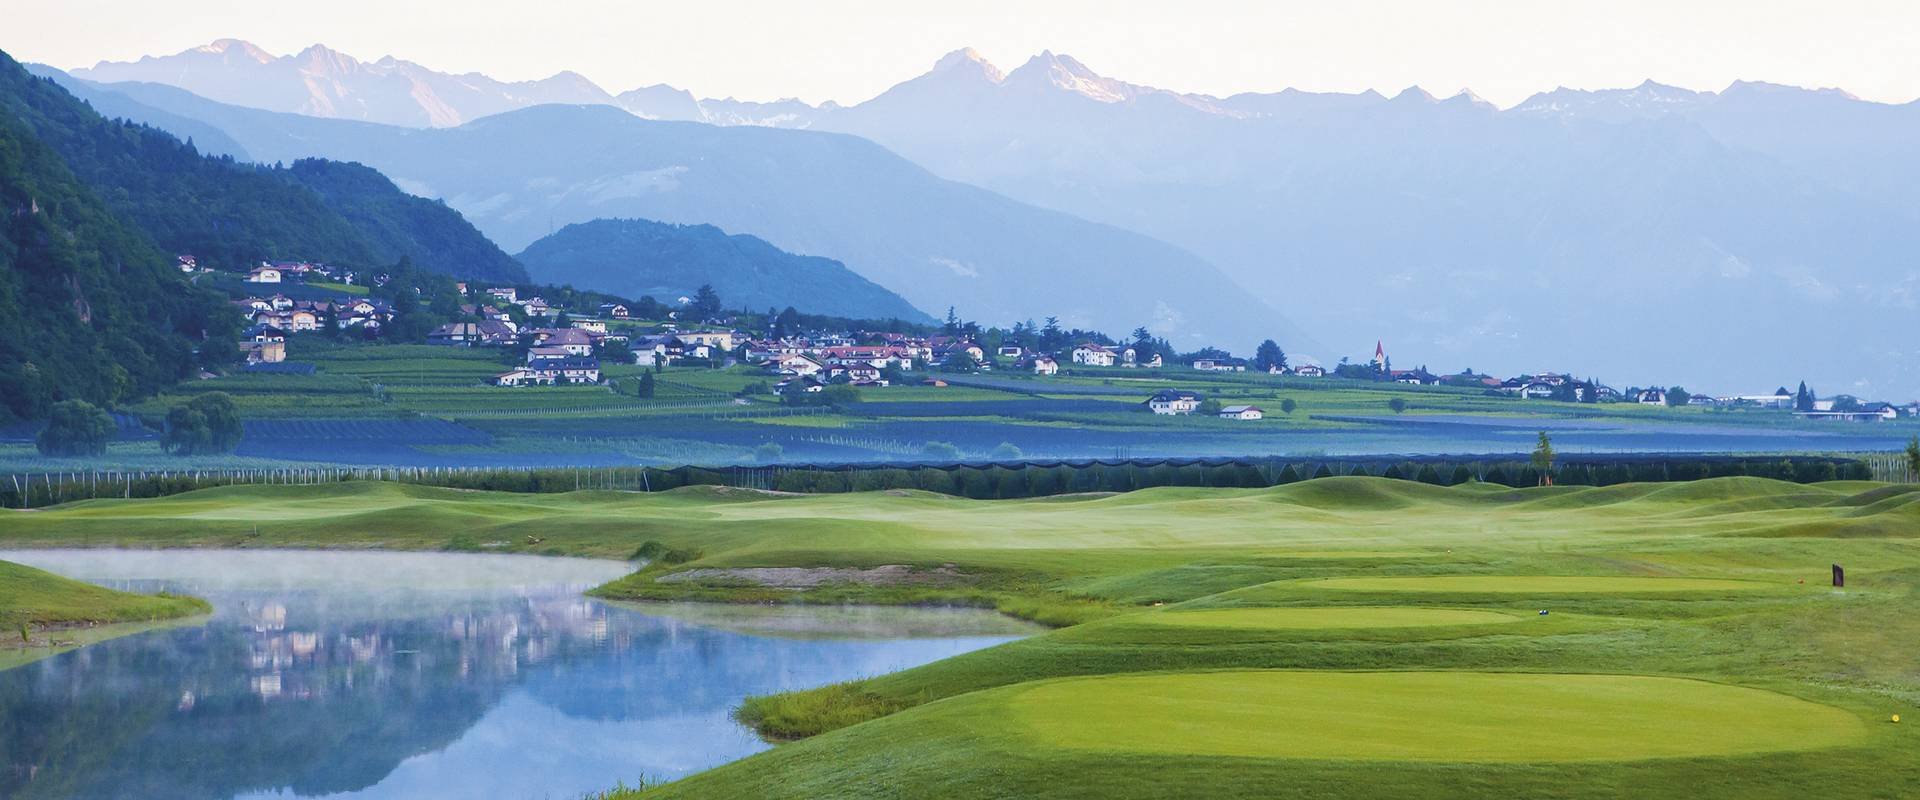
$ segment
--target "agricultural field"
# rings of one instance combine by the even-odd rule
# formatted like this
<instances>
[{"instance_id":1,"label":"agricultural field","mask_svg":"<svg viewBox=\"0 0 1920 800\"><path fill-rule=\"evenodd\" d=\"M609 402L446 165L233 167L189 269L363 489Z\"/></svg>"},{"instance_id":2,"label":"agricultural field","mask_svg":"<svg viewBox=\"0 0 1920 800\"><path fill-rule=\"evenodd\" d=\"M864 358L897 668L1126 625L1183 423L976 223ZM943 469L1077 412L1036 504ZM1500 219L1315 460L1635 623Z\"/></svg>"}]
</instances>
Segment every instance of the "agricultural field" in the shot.
<instances>
[{"instance_id":1,"label":"agricultural field","mask_svg":"<svg viewBox=\"0 0 1920 800\"><path fill-rule=\"evenodd\" d=\"M1525 401L1465 389L1185 370L1076 369L1053 378L1011 373L936 376L950 384L867 387L840 407L785 407L763 389L775 379L751 368L670 368L656 375L652 397L636 396L642 366L605 364L606 386L492 387L485 382L508 366L508 351L409 345L347 344L300 337L290 343L289 361L313 366L311 374L244 372L188 383L122 410L155 428L171 406L215 390L235 398L248 432L235 455L160 463L210 468L240 460L279 465L524 466L785 462L855 462L1003 458L1012 452L1030 458L1478 453L1524 453L1540 430L1549 431L1562 452L1824 453L1898 450L1920 427L1912 421L1866 424L1801 421L1784 412ZM1226 404L1253 404L1266 410L1264 420L1156 416L1142 411L1141 400L1159 389L1188 389ZM17 471L87 469L103 460L28 458L16 453L32 431L0 431L0 464ZM142 463L137 434L114 446L105 463Z\"/></svg>"},{"instance_id":2,"label":"agricultural field","mask_svg":"<svg viewBox=\"0 0 1920 800\"><path fill-rule=\"evenodd\" d=\"M976 501L911 491L791 496L727 488L519 495L379 483L225 487L152 500L101 500L0 515L0 546L378 547L648 557L635 573L593 591L613 600L983 605L1053 626L1043 634L871 679L749 699L737 715L786 745L673 783L617 793L618 797L1381 797L1610 797L1686 793L1700 797L1906 796L1920 778L1920 743L1911 726L1920 704L1920 666L1909 646L1920 634L1920 486L1855 481L1801 485L1754 478L1589 487L1435 486L1376 478L1331 477L1266 489L1168 488L1011 501ZM1833 564L1846 567L1846 587L1829 585Z\"/></svg>"}]
</instances>

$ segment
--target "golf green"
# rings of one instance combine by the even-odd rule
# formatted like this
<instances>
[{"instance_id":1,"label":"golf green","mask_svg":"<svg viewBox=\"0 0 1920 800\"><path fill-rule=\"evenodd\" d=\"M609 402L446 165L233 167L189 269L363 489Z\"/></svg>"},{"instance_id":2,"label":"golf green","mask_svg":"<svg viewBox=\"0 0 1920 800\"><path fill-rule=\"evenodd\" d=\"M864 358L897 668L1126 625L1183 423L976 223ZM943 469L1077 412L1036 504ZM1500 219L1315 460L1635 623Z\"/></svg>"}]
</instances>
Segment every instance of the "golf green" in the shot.
<instances>
[{"instance_id":1,"label":"golf green","mask_svg":"<svg viewBox=\"0 0 1920 800\"><path fill-rule=\"evenodd\" d=\"M1472 575L1460 576L1366 577L1316 580L1303 584L1310 588L1365 592L1443 594L1647 594L1747 591L1775 588L1769 584L1743 580L1614 576L1509 576Z\"/></svg>"},{"instance_id":2,"label":"golf green","mask_svg":"<svg viewBox=\"0 0 1920 800\"><path fill-rule=\"evenodd\" d=\"M1328 672L1240 671L1204 673L1170 673L1069 679L1032 685L1005 696L1011 719L1039 744L1072 750L1174 755L1386 761L1510 762L1611 761L1733 755L1846 746L1863 738L1865 726L1849 712L1772 692L1686 679L1622 675L1443 672Z\"/></svg>"},{"instance_id":3,"label":"golf green","mask_svg":"<svg viewBox=\"0 0 1920 800\"><path fill-rule=\"evenodd\" d=\"M1150 625L1213 628L1285 630L1334 629L1376 629L1509 623L1519 621L1524 617L1490 611L1409 607L1364 607L1308 608L1289 607L1285 608L1247 608L1180 610L1143 614L1127 618L1125 622Z\"/></svg>"}]
</instances>

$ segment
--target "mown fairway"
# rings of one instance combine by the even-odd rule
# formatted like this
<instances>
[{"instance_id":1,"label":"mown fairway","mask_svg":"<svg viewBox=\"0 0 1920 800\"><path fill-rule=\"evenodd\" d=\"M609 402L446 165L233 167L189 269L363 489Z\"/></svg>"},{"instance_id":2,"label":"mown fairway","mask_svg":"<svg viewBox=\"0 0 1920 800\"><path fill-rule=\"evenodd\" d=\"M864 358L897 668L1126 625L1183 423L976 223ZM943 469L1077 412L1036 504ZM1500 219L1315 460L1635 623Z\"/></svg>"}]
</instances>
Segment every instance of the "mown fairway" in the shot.
<instances>
[{"instance_id":1,"label":"mown fairway","mask_svg":"<svg viewBox=\"0 0 1920 800\"><path fill-rule=\"evenodd\" d=\"M394 547L629 556L645 543L661 560L597 591L612 598L981 603L1063 627L1025 640L870 680L749 701L741 717L794 743L645 793L666 797L1489 797L1905 797L1920 785L1920 745L1910 721L1920 706L1920 599L1920 487L1864 483L1792 484L1756 479L1516 490L1475 484L1446 488L1378 478L1331 478L1256 490L1174 488L1020 501L975 501L915 492L796 496L710 488L655 494L510 495L382 484L218 489L150 501L91 501L38 512L0 514L0 545L65 544ZM1831 563L1849 568L1845 591L1826 586Z\"/></svg>"},{"instance_id":2,"label":"mown fairway","mask_svg":"<svg viewBox=\"0 0 1920 800\"><path fill-rule=\"evenodd\" d=\"M1866 727L1851 713L1778 694L1697 681L1642 676L1432 672L1329 672L1245 671L1114 676L1045 682L981 699L1003 704L1014 724L1009 727L1045 747L1101 752L1343 760L1509 762L1607 761L1816 749L1857 743Z\"/></svg>"}]
</instances>

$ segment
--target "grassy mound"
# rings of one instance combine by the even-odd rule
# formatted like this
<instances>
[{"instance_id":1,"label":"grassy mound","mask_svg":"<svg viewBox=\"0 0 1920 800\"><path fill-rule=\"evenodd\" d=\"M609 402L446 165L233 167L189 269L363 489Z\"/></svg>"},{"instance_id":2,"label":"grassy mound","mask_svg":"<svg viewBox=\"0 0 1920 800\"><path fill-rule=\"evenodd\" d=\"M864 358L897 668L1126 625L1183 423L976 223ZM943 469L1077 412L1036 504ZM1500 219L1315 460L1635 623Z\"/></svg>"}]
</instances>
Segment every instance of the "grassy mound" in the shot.
<instances>
[{"instance_id":1,"label":"grassy mound","mask_svg":"<svg viewBox=\"0 0 1920 800\"><path fill-rule=\"evenodd\" d=\"M11 562L0 561L0 621L8 626L0 634L2 640L9 633L17 634L18 627L23 624L36 628L63 625L156 620L209 612L211 607L202 599L163 594L150 596L117 591Z\"/></svg>"},{"instance_id":2,"label":"grassy mound","mask_svg":"<svg viewBox=\"0 0 1920 800\"><path fill-rule=\"evenodd\" d=\"M1239 608L1176 610L1136 615L1125 619L1129 624L1209 628L1299 630L1343 630L1516 623L1525 617L1491 611L1410 607L1374 607L1306 608L1289 607L1285 608Z\"/></svg>"},{"instance_id":3,"label":"grassy mound","mask_svg":"<svg viewBox=\"0 0 1920 800\"><path fill-rule=\"evenodd\" d=\"M1025 687L1004 695L1011 726L1039 745L1070 750L1199 756L1400 761L1495 762L1614 761L1746 754L1846 746L1863 738L1866 726L1850 712L1775 693L1691 680L1639 676L1446 672L1329 673L1249 671L1156 674L1059 680Z\"/></svg>"}]
</instances>

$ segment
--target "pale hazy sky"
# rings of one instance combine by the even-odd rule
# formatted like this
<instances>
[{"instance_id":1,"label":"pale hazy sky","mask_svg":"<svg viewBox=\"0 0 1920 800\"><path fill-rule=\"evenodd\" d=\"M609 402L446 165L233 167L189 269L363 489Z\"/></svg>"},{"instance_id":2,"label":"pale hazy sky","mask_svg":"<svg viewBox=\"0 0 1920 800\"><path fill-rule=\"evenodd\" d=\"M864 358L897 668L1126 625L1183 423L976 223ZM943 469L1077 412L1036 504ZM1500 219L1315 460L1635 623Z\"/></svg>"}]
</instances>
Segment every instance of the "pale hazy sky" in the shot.
<instances>
[{"instance_id":1,"label":"pale hazy sky","mask_svg":"<svg viewBox=\"0 0 1920 800\"><path fill-rule=\"evenodd\" d=\"M278 55L318 42L367 61L390 53L446 72L480 71L501 79L535 78L571 68L613 91L666 82L701 96L858 102L923 71L944 52L970 45L1007 71L1045 48L1073 55L1101 74L1163 88L1220 95L1287 88L1389 93L1416 83L1441 96L1466 88L1504 107L1552 87L1601 88L1635 85L1645 78L1695 89L1720 89L1736 78L1842 89L1871 100L1902 103L1920 97L1920 2L1893 0L1806 2L1771 0L1371 0L1314 2L1070 0L940 0L834 0L528 1L330 0L295 4L261 0L0 0L8 7L0 47L18 58L68 68L179 51L223 37L247 39Z\"/></svg>"}]
</instances>

